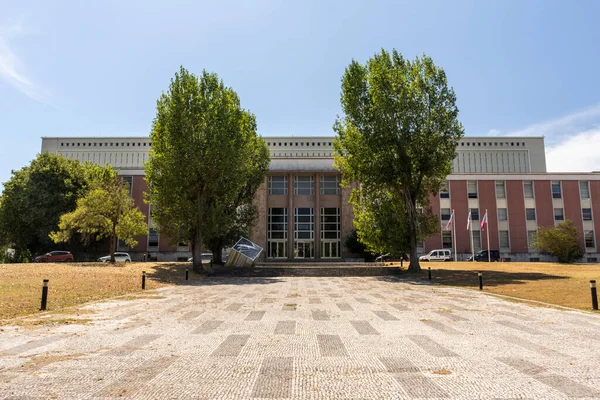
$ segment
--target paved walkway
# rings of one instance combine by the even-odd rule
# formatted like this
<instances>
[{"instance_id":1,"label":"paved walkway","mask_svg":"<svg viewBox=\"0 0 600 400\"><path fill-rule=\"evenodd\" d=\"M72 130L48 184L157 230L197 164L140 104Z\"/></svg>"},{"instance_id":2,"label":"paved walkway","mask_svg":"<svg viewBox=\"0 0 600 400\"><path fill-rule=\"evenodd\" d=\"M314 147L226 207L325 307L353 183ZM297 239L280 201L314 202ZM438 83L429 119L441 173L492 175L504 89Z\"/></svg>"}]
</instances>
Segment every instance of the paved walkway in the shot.
<instances>
[{"instance_id":1,"label":"paved walkway","mask_svg":"<svg viewBox=\"0 0 600 400\"><path fill-rule=\"evenodd\" d=\"M388 399L411 398L509 399L600 398L600 317L581 313L526 306L472 291L413 284L388 277L372 278L288 278L216 278L197 285L169 287L146 293L158 296L133 300L114 300L85 306L98 312L84 316L93 319L92 324L59 326L28 331L5 328L0 334L0 398L109 398L113 397L211 399Z\"/></svg>"}]
</instances>

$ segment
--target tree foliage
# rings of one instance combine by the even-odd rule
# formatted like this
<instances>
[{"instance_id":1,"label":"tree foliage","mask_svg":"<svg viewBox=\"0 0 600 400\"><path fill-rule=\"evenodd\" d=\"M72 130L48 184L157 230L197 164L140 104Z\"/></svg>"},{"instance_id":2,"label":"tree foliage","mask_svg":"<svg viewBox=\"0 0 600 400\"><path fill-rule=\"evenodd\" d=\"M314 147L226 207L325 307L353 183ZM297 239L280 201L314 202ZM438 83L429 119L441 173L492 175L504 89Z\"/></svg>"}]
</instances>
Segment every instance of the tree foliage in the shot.
<instances>
[{"instance_id":1,"label":"tree foliage","mask_svg":"<svg viewBox=\"0 0 600 400\"><path fill-rule=\"evenodd\" d=\"M410 235L405 208L404 197L400 194L382 187L368 191L364 190L357 192L353 203L356 215L355 222L358 238L366 247L368 251L378 254L387 254L391 257L399 258L410 251ZM426 207L422 212L418 212L418 224L420 228L417 234L417 241L423 241L429 233L439 231L439 225L438 218L432 214L430 207Z\"/></svg>"},{"instance_id":2,"label":"tree foliage","mask_svg":"<svg viewBox=\"0 0 600 400\"><path fill-rule=\"evenodd\" d=\"M584 257L585 251L581 243L579 235L576 228L571 220L566 220L554 227L548 228L539 228L534 246L541 251L545 251L555 255L560 263L572 263Z\"/></svg>"},{"instance_id":3,"label":"tree foliage","mask_svg":"<svg viewBox=\"0 0 600 400\"><path fill-rule=\"evenodd\" d=\"M57 229L60 216L75 209L77 198L86 191L85 166L78 161L67 159L63 156L46 153L42 153L33 160L30 165L12 173L10 180L4 184L4 190L0 199L0 245L5 245L15 249L14 260L26 260L28 256L46 252L56 247L49 237L49 233Z\"/></svg>"},{"instance_id":4,"label":"tree foliage","mask_svg":"<svg viewBox=\"0 0 600 400\"><path fill-rule=\"evenodd\" d=\"M207 269L212 274L209 265L201 263L202 245L210 246L217 261L223 245L233 241L240 232L248 232L253 224L257 214L253 199L256 191L263 181L270 162L268 149L263 139L257 135L255 116L241 107L239 98L235 91L225 86L216 74L204 72L198 77L190 73L182 67L172 80L168 92L162 94L157 103L157 112L151 133L152 147L146 169L146 176L150 190L149 197L153 219L158 223L161 232L172 238L186 239L191 241L195 270Z\"/></svg>"},{"instance_id":5,"label":"tree foliage","mask_svg":"<svg viewBox=\"0 0 600 400\"><path fill-rule=\"evenodd\" d=\"M342 79L341 105L344 115L335 122L334 129L338 135L334 142L336 167L342 173L342 184L348 188L353 181L359 185L352 193L350 201L353 205L359 237L371 248L393 253L410 250L410 271L420 270L416 252L417 242L440 230L432 222L433 217L429 209L428 194L437 194L443 182L450 173L458 141L463 135L463 128L459 122L454 91L448 87L445 73L427 55L409 62L394 50L391 54L383 50L364 65L354 61L347 67ZM422 207L426 210L421 216L418 209Z\"/></svg>"},{"instance_id":6,"label":"tree foliage","mask_svg":"<svg viewBox=\"0 0 600 400\"><path fill-rule=\"evenodd\" d=\"M129 197L129 185L109 166L104 167L94 166L89 166L89 190L82 197L77 200L77 206L75 210L60 216L59 230L50 234L51 239L56 243L69 241L74 235L79 234L85 242L108 238L110 247L110 262L115 263L114 255L118 238L132 247L138 245L133 236L143 235L147 234L147 226L145 222L145 217L142 213L134 204L133 199Z\"/></svg>"}]
</instances>

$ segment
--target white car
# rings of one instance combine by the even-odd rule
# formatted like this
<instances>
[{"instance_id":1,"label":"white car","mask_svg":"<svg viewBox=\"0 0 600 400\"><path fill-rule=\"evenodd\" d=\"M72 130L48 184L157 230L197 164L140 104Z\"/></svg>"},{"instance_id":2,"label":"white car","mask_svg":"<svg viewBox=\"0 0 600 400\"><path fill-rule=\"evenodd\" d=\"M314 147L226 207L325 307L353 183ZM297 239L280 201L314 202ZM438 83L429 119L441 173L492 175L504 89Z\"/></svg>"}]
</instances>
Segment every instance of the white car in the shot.
<instances>
[{"instance_id":1,"label":"white car","mask_svg":"<svg viewBox=\"0 0 600 400\"><path fill-rule=\"evenodd\" d=\"M128 253L120 252L116 252L114 253L115 261L118 262L131 262L131 258L129 254ZM102 257L101 256L98 260L98 261L103 262L110 262L110 255Z\"/></svg>"},{"instance_id":2,"label":"white car","mask_svg":"<svg viewBox=\"0 0 600 400\"><path fill-rule=\"evenodd\" d=\"M202 263L210 263L213 259L213 254L211 253L202 253L201 256ZM188 258L188 262L193 262L193 257Z\"/></svg>"},{"instance_id":3,"label":"white car","mask_svg":"<svg viewBox=\"0 0 600 400\"><path fill-rule=\"evenodd\" d=\"M438 250L433 250L431 251L427 254L420 257L419 256L419 261L452 261L453 259L452 255L451 250L445 249L436 249Z\"/></svg>"}]
</instances>

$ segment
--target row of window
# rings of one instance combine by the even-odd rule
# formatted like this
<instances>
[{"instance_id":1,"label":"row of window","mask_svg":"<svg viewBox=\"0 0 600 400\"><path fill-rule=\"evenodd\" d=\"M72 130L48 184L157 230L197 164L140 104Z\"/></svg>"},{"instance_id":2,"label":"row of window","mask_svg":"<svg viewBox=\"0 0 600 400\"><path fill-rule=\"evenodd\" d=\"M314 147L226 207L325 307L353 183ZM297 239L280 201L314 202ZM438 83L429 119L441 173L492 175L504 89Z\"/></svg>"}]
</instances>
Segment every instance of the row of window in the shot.
<instances>
[{"instance_id":1,"label":"row of window","mask_svg":"<svg viewBox=\"0 0 600 400\"><path fill-rule=\"evenodd\" d=\"M531 221L536 221L536 208L526 208L525 211L526 220ZM582 220L587 221L592 221L592 208L581 208ZM507 208L497 208L497 215L498 221L504 221L508 220ZM554 208L554 221L564 221L564 208ZM451 214L450 208L441 208L440 213L440 217L442 221L446 221L450 220ZM475 221L479 220L479 208L470 208L471 215L471 219Z\"/></svg>"},{"instance_id":2,"label":"row of window","mask_svg":"<svg viewBox=\"0 0 600 400\"><path fill-rule=\"evenodd\" d=\"M267 146L271 146L271 145L275 146L284 147L290 146L291 147L295 146L296 147L301 146L299 147L310 146L327 146L331 147L332 146L332 142L276 142L270 143L272 142L267 142Z\"/></svg>"},{"instance_id":3,"label":"row of window","mask_svg":"<svg viewBox=\"0 0 600 400\"><path fill-rule=\"evenodd\" d=\"M136 142L86 142L76 142L78 143L61 142L61 147L87 147L100 147L104 146L109 147L113 147L111 146L118 147L119 145L122 147L136 147ZM151 147L151 142L137 142L138 147Z\"/></svg>"},{"instance_id":4,"label":"row of window","mask_svg":"<svg viewBox=\"0 0 600 400\"><path fill-rule=\"evenodd\" d=\"M309 152L305 153L300 152L292 153L271 152L271 156L274 157L327 157L331 157L332 153L331 152L315 153L316 152L308 153Z\"/></svg>"},{"instance_id":5,"label":"row of window","mask_svg":"<svg viewBox=\"0 0 600 400\"><path fill-rule=\"evenodd\" d=\"M479 147L483 146L485 147L489 145L490 146L521 146L525 146L525 142L460 142L460 146L468 146L466 147L472 146L474 147L479 146Z\"/></svg>"},{"instance_id":6,"label":"row of window","mask_svg":"<svg viewBox=\"0 0 600 400\"><path fill-rule=\"evenodd\" d=\"M314 195L314 179L313 175L296 175L294 178L294 195ZM288 179L287 175L273 175L268 177L268 191L269 195L288 195ZM340 185L339 175L320 175L320 195L339 195L340 191L339 183Z\"/></svg>"},{"instance_id":7,"label":"row of window","mask_svg":"<svg viewBox=\"0 0 600 400\"><path fill-rule=\"evenodd\" d=\"M510 251L509 230L498 230L499 240L499 250ZM452 231L444 231L442 233L442 248L453 249L452 235ZM594 230L590 231L585 231L584 234L585 248L595 248L595 243ZM473 231L473 246L476 251L481 250L481 231ZM533 230L534 231L527 231L528 248L533 248L533 245L537 237L537 231Z\"/></svg>"},{"instance_id":8,"label":"row of window","mask_svg":"<svg viewBox=\"0 0 600 400\"><path fill-rule=\"evenodd\" d=\"M320 225L321 258L340 258L341 230L340 208L320 208ZM294 258L314 258L314 237L315 225L313 208L294 208ZM267 234L268 241L267 256L271 258L287 258L288 220L288 208L269 208Z\"/></svg>"},{"instance_id":9,"label":"row of window","mask_svg":"<svg viewBox=\"0 0 600 400\"><path fill-rule=\"evenodd\" d=\"M496 197L501 199L506 198L506 186L505 181L495 181L495 191ZM467 181L467 190L468 198L478 198L478 186L477 181ZM581 199L590 199L589 181L579 181L579 190ZM534 186L533 181L523 181L523 188L524 198L534 198ZM552 181L551 186L552 198L558 199L562 198L562 189L560 181ZM447 180L440 191L440 198L450 198L449 183Z\"/></svg>"}]
</instances>

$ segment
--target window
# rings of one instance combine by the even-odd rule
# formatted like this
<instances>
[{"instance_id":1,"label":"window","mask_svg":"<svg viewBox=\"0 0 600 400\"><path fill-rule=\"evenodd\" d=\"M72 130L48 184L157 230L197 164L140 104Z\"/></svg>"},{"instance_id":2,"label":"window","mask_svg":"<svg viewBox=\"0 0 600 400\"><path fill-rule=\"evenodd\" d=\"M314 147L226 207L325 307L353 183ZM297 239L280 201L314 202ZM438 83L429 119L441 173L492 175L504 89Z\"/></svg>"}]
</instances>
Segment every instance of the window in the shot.
<instances>
[{"instance_id":1,"label":"window","mask_svg":"<svg viewBox=\"0 0 600 400\"><path fill-rule=\"evenodd\" d=\"M562 198L561 189L561 183L559 182L552 182L552 198L554 198L558 199Z\"/></svg>"},{"instance_id":2,"label":"window","mask_svg":"<svg viewBox=\"0 0 600 400\"><path fill-rule=\"evenodd\" d=\"M588 248L593 248L595 247L594 232L592 231L587 231L585 232L584 233L585 243L585 247Z\"/></svg>"},{"instance_id":3,"label":"window","mask_svg":"<svg viewBox=\"0 0 600 400\"><path fill-rule=\"evenodd\" d=\"M496 198L505 198L506 196L505 186L505 182L503 181L499 182L497 182L495 183L496 189Z\"/></svg>"},{"instance_id":4,"label":"window","mask_svg":"<svg viewBox=\"0 0 600 400\"><path fill-rule=\"evenodd\" d=\"M468 181L467 184L468 198L476 198L478 197L477 192L477 181Z\"/></svg>"},{"instance_id":5,"label":"window","mask_svg":"<svg viewBox=\"0 0 600 400\"><path fill-rule=\"evenodd\" d=\"M123 180L127 183L129 191L129 197L132 197L133 178L133 176L123 176Z\"/></svg>"},{"instance_id":6,"label":"window","mask_svg":"<svg viewBox=\"0 0 600 400\"><path fill-rule=\"evenodd\" d=\"M498 220L501 221L505 221L508 219L507 216L507 209L505 208L498 208L497 212L498 214Z\"/></svg>"},{"instance_id":7,"label":"window","mask_svg":"<svg viewBox=\"0 0 600 400\"><path fill-rule=\"evenodd\" d=\"M340 208L321 208L321 239L326 240L331 239L336 240L340 239Z\"/></svg>"},{"instance_id":8,"label":"window","mask_svg":"<svg viewBox=\"0 0 600 400\"><path fill-rule=\"evenodd\" d=\"M269 258L287 258L287 243L288 217L287 208L268 208L268 239L267 254Z\"/></svg>"},{"instance_id":9,"label":"window","mask_svg":"<svg viewBox=\"0 0 600 400\"><path fill-rule=\"evenodd\" d=\"M531 221L535 221L536 219L536 217L535 208L526 208L526 220Z\"/></svg>"},{"instance_id":10,"label":"window","mask_svg":"<svg viewBox=\"0 0 600 400\"><path fill-rule=\"evenodd\" d=\"M502 249L509 249L509 232L506 230L502 230L500 231L499 232L499 247Z\"/></svg>"},{"instance_id":11,"label":"window","mask_svg":"<svg viewBox=\"0 0 600 400\"><path fill-rule=\"evenodd\" d=\"M554 208L554 220L557 221L563 221L564 219L564 213L563 208Z\"/></svg>"},{"instance_id":12,"label":"window","mask_svg":"<svg viewBox=\"0 0 600 400\"><path fill-rule=\"evenodd\" d=\"M442 230L442 248L447 248L451 249L453 248L452 237L452 231L450 231Z\"/></svg>"},{"instance_id":13,"label":"window","mask_svg":"<svg viewBox=\"0 0 600 400\"><path fill-rule=\"evenodd\" d=\"M524 197L527 198L534 198L534 193L533 182L531 181L525 181L524 184Z\"/></svg>"},{"instance_id":14,"label":"window","mask_svg":"<svg viewBox=\"0 0 600 400\"><path fill-rule=\"evenodd\" d=\"M451 214L451 210L448 208L441 208L441 214L440 216L442 221L446 221L450 220Z\"/></svg>"},{"instance_id":15,"label":"window","mask_svg":"<svg viewBox=\"0 0 600 400\"><path fill-rule=\"evenodd\" d=\"M480 250L481 250L481 240L480 231L474 231L472 232L473 236L473 247L475 251L476 252Z\"/></svg>"},{"instance_id":16,"label":"window","mask_svg":"<svg viewBox=\"0 0 600 400\"><path fill-rule=\"evenodd\" d=\"M314 240L314 219L313 208L295 208L294 233L294 238L297 239Z\"/></svg>"},{"instance_id":17,"label":"window","mask_svg":"<svg viewBox=\"0 0 600 400\"><path fill-rule=\"evenodd\" d=\"M583 220L592 220L592 213L591 208L582 208L582 216Z\"/></svg>"},{"instance_id":18,"label":"window","mask_svg":"<svg viewBox=\"0 0 600 400\"><path fill-rule=\"evenodd\" d=\"M159 235L156 229L152 228L148 228L148 248L158 248L159 242Z\"/></svg>"},{"instance_id":19,"label":"window","mask_svg":"<svg viewBox=\"0 0 600 400\"><path fill-rule=\"evenodd\" d=\"M527 231L528 247L530 248L534 248L535 246L535 242L537 238L537 231L533 230L534 231Z\"/></svg>"},{"instance_id":20,"label":"window","mask_svg":"<svg viewBox=\"0 0 600 400\"><path fill-rule=\"evenodd\" d=\"M268 185L269 195L288 195L287 184L288 186L287 176L283 175L279 176L268 176Z\"/></svg>"},{"instance_id":21,"label":"window","mask_svg":"<svg viewBox=\"0 0 600 400\"><path fill-rule=\"evenodd\" d=\"M314 184L313 175L308 176L295 176L294 181L294 195L314 195Z\"/></svg>"},{"instance_id":22,"label":"window","mask_svg":"<svg viewBox=\"0 0 600 400\"><path fill-rule=\"evenodd\" d=\"M321 208L320 224L321 234L321 258L340 258L341 236L341 229L340 208Z\"/></svg>"},{"instance_id":23,"label":"window","mask_svg":"<svg viewBox=\"0 0 600 400\"><path fill-rule=\"evenodd\" d=\"M479 209L477 208L472 208L470 209L471 215L471 220L473 221L475 221L479 220Z\"/></svg>"},{"instance_id":24,"label":"window","mask_svg":"<svg viewBox=\"0 0 600 400\"><path fill-rule=\"evenodd\" d=\"M320 195L339 195L339 175L321 175L320 180Z\"/></svg>"},{"instance_id":25,"label":"window","mask_svg":"<svg viewBox=\"0 0 600 400\"><path fill-rule=\"evenodd\" d=\"M440 190L440 198L448 198L450 197L449 190L449 181L444 181L442 188Z\"/></svg>"},{"instance_id":26,"label":"window","mask_svg":"<svg viewBox=\"0 0 600 400\"><path fill-rule=\"evenodd\" d=\"M580 194L580 198L583 199L588 199L590 198L589 185L588 181L581 181L580 183L579 181Z\"/></svg>"}]
</instances>

